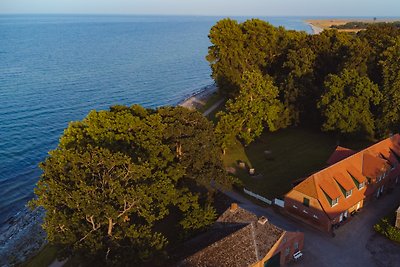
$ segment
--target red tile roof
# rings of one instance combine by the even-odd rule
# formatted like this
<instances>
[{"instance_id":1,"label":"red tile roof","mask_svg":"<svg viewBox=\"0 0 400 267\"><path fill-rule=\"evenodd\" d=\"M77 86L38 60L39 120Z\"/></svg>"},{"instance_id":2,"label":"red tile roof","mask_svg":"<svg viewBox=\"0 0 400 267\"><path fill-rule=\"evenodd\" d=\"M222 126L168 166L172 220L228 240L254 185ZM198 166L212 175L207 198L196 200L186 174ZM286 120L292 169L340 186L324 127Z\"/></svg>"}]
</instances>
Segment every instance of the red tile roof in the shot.
<instances>
[{"instance_id":1,"label":"red tile roof","mask_svg":"<svg viewBox=\"0 0 400 267\"><path fill-rule=\"evenodd\" d=\"M335 150L327 161L327 165L331 165L344 159L356 153L356 151L346 148L339 146L337 146Z\"/></svg>"},{"instance_id":2,"label":"red tile roof","mask_svg":"<svg viewBox=\"0 0 400 267\"><path fill-rule=\"evenodd\" d=\"M356 182L352 177L359 183L367 182L367 178L375 178L385 171L392 168L391 164L397 165L397 160L395 154L400 155L400 134L396 135L381 141L338 162L310 176L292 189L319 200L320 204L327 215L332 219L339 215L343 211L347 210L365 198L365 195L373 192L367 191L367 185L360 189L356 186ZM327 197L331 199L339 198L337 205L332 206ZM346 191L352 190L352 194L346 198L346 196L341 187ZM396 168L395 172L400 172L400 168Z\"/></svg>"}]
</instances>

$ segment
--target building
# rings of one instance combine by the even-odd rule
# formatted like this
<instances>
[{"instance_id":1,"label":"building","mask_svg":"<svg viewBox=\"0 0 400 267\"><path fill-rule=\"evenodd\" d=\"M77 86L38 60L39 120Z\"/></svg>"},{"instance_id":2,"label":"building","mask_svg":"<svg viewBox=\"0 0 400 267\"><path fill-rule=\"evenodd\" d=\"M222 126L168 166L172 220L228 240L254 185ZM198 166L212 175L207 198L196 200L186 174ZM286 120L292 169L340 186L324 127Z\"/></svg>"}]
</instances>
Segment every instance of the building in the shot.
<instances>
[{"instance_id":1,"label":"building","mask_svg":"<svg viewBox=\"0 0 400 267\"><path fill-rule=\"evenodd\" d=\"M288 232L269 223L267 218L263 217L259 218L254 214L240 207L234 202L230 208L222 214L212 228L204 234L195 238L184 244L184 249L179 252L187 255L177 266L188 267L239 266L270 267L283 265L293 260L293 255L302 250L304 241L304 234L299 232Z\"/></svg>"},{"instance_id":2,"label":"building","mask_svg":"<svg viewBox=\"0 0 400 267\"><path fill-rule=\"evenodd\" d=\"M313 174L294 187L290 192L285 195L284 211L288 214L313 226L327 232L338 226L344 222L353 214L360 209L369 201L375 198L379 198L383 193L399 182L400 166L399 168L400 156L400 137L398 134L373 145L361 151L357 152L344 148L338 147L327 162L330 166Z\"/></svg>"}]
</instances>

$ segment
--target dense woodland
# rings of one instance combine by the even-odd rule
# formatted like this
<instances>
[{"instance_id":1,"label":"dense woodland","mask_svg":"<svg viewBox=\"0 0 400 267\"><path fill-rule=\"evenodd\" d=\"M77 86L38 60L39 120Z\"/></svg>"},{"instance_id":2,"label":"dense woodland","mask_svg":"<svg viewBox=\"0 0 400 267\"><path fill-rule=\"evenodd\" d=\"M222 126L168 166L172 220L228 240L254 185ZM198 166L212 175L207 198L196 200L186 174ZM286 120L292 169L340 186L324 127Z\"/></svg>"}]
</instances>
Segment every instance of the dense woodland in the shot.
<instances>
[{"instance_id":1,"label":"dense woodland","mask_svg":"<svg viewBox=\"0 0 400 267\"><path fill-rule=\"evenodd\" d=\"M370 23L372 22L364 22L356 21L352 21L341 25L334 25L330 26L330 28L337 29L365 29L372 24ZM393 22L374 22L375 26L387 26L385 25L393 26L399 28L400 28L400 21L395 21Z\"/></svg>"},{"instance_id":2,"label":"dense woodland","mask_svg":"<svg viewBox=\"0 0 400 267\"><path fill-rule=\"evenodd\" d=\"M400 117L400 29L393 24L372 24L364 31L354 34L329 30L317 35L310 35L303 32L285 30L282 26L277 28L262 20L254 19L240 23L231 19L223 19L213 26L209 35L211 44L207 58L211 65L212 74L222 93L230 97L225 110L217 115L219 121L216 131L222 141L223 148L228 147L233 137L237 137L246 144L250 143L264 130L272 131L291 125L305 125L344 135L355 135L371 138L381 137L391 132L398 132Z\"/></svg>"}]
</instances>

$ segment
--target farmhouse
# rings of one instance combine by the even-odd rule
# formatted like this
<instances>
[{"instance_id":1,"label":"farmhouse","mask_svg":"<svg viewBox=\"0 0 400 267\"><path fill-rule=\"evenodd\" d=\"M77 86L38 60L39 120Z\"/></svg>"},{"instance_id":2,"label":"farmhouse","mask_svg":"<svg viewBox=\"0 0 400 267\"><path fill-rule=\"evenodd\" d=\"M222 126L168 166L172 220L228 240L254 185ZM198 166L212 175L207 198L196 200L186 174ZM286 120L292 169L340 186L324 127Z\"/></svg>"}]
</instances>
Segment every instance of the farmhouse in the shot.
<instances>
[{"instance_id":1,"label":"farmhouse","mask_svg":"<svg viewBox=\"0 0 400 267\"><path fill-rule=\"evenodd\" d=\"M215 266L239 266L270 267L283 265L293 260L297 255L301 255L304 239L304 234L299 232L288 232L269 223L267 218L263 217L259 218L254 214L240 207L234 202L230 208L223 213L218 219L213 228L208 231L204 234L184 244L184 249L190 251L195 251L183 259L177 266L193 267L206 266L210 267Z\"/></svg>"},{"instance_id":2,"label":"farmhouse","mask_svg":"<svg viewBox=\"0 0 400 267\"><path fill-rule=\"evenodd\" d=\"M343 223L353 214L364 206L369 201L379 197L399 182L400 168L399 164L400 160L400 136L396 134L361 151L357 152L344 148L338 147L327 162L330 166L313 174L296 186L288 193L285 196L284 210L290 215L324 231L329 232Z\"/></svg>"}]
</instances>

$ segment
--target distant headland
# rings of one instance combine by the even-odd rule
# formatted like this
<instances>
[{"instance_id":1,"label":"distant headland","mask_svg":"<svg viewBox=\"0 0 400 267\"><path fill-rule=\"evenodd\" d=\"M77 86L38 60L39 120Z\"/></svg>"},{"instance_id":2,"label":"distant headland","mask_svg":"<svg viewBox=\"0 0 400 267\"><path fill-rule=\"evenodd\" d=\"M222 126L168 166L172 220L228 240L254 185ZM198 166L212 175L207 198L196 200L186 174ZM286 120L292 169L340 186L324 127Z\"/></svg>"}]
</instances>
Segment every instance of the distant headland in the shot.
<instances>
[{"instance_id":1,"label":"distant headland","mask_svg":"<svg viewBox=\"0 0 400 267\"><path fill-rule=\"evenodd\" d=\"M317 34L321 32L326 29L336 29L340 31L351 32L357 32L366 28L369 24L386 23L398 23L400 27L400 18L341 18L327 18L325 19L309 19L305 20L312 28L314 34Z\"/></svg>"}]
</instances>

